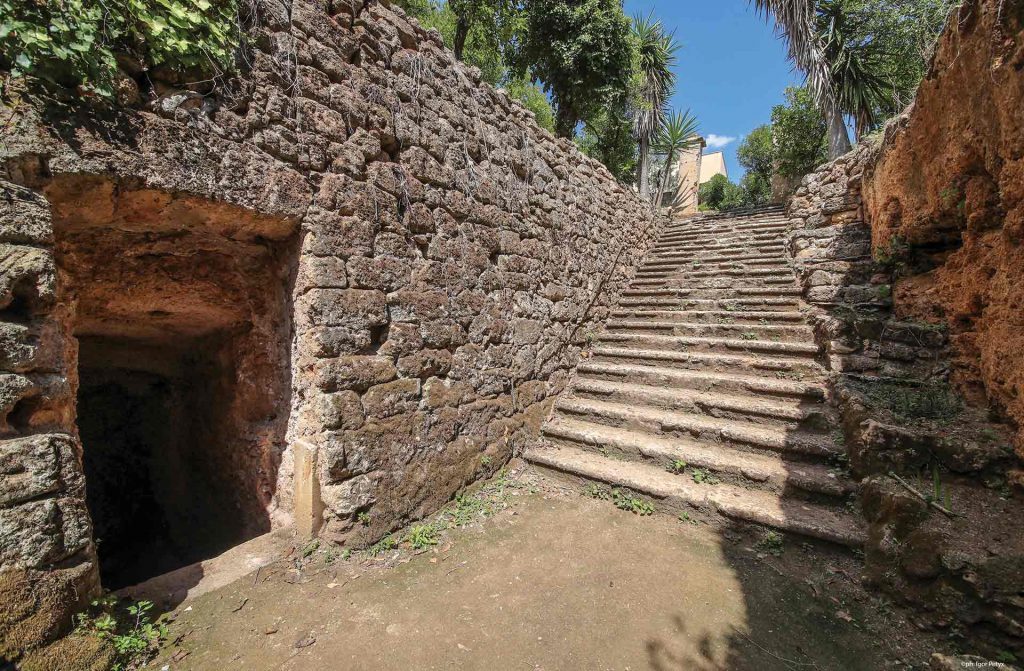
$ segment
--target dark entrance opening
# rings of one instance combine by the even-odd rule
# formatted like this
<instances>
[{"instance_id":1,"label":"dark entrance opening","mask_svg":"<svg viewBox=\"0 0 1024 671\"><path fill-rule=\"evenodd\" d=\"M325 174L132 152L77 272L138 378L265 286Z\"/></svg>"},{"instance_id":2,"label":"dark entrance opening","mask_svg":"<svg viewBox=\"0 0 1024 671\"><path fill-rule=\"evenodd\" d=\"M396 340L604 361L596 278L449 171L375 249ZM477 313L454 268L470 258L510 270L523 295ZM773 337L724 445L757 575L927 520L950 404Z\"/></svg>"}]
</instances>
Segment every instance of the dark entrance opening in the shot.
<instances>
[{"instance_id":1,"label":"dark entrance opening","mask_svg":"<svg viewBox=\"0 0 1024 671\"><path fill-rule=\"evenodd\" d=\"M233 446L224 421L231 416L228 402L234 377L231 353L223 351L230 339L212 336L154 347L123 339L80 337L78 413L87 482L87 500L99 545L101 576L106 588L118 589L214 555L270 528L257 496L247 488L225 450Z\"/></svg>"},{"instance_id":2,"label":"dark entrance opening","mask_svg":"<svg viewBox=\"0 0 1024 671\"><path fill-rule=\"evenodd\" d=\"M290 302L296 244L292 225L222 204L150 191L128 191L97 179L59 184L66 190L50 195L59 219L55 227L62 299L69 308L67 327L78 342L77 423L83 447L87 502L93 524L104 588L119 589L216 555L234 545L271 530L277 520L287 520L287 486L280 471L290 404Z\"/></svg>"}]
</instances>

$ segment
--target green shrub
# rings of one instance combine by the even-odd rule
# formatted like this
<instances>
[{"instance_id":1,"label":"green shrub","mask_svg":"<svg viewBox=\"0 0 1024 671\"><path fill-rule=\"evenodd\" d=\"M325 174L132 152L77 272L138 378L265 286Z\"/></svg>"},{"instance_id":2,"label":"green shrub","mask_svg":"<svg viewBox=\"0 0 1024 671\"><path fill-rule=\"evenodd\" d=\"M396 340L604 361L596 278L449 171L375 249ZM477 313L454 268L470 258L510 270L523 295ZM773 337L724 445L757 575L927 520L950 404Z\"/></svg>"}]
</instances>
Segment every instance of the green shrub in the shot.
<instances>
[{"instance_id":1,"label":"green shrub","mask_svg":"<svg viewBox=\"0 0 1024 671\"><path fill-rule=\"evenodd\" d=\"M125 55L148 66L165 66L177 70L197 69L218 74L231 64L240 36L237 0L50 0L44 1L0 0L0 66L10 70L12 77L31 76L66 87L80 86L87 93L104 97L112 97L118 70L117 55Z\"/></svg>"}]
</instances>

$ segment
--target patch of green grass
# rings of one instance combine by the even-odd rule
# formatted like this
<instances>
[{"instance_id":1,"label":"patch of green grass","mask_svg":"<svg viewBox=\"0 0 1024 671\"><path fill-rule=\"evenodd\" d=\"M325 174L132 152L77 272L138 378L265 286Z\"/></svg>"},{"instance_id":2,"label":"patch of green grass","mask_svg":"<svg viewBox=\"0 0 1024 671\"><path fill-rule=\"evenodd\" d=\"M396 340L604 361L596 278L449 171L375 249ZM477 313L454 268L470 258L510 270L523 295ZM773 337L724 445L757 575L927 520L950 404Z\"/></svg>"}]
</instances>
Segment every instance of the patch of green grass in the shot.
<instances>
[{"instance_id":1,"label":"patch of green grass","mask_svg":"<svg viewBox=\"0 0 1024 671\"><path fill-rule=\"evenodd\" d=\"M678 519L683 522L687 522L693 525L697 525L698 521L690 516L686 511L679 514Z\"/></svg>"},{"instance_id":2,"label":"patch of green grass","mask_svg":"<svg viewBox=\"0 0 1024 671\"><path fill-rule=\"evenodd\" d=\"M370 516L368 512L362 511L357 514L357 522L363 526L369 526L370 522Z\"/></svg>"},{"instance_id":3,"label":"patch of green grass","mask_svg":"<svg viewBox=\"0 0 1024 671\"><path fill-rule=\"evenodd\" d=\"M612 489L611 494L612 500L615 506L621 510L627 511L642 516L652 515L655 510L653 504L625 493L618 489Z\"/></svg>"},{"instance_id":4,"label":"patch of green grass","mask_svg":"<svg viewBox=\"0 0 1024 671\"><path fill-rule=\"evenodd\" d=\"M92 601L89 610L75 616L76 633L92 636L111 642L116 654L111 670L118 671L141 668L156 654L162 641L167 638L167 626L158 618L154 621L151 614L153 603L149 601L139 601L120 608L116 596L108 595L102 598Z\"/></svg>"},{"instance_id":5,"label":"patch of green grass","mask_svg":"<svg viewBox=\"0 0 1024 671\"><path fill-rule=\"evenodd\" d=\"M588 484L583 490L583 495L600 500L606 500L609 496L609 495L606 489L596 484Z\"/></svg>"},{"instance_id":6,"label":"patch of green grass","mask_svg":"<svg viewBox=\"0 0 1024 671\"><path fill-rule=\"evenodd\" d=\"M720 480L706 469L692 469L691 476L695 483L700 484L716 485L720 483Z\"/></svg>"},{"instance_id":7,"label":"patch of green grass","mask_svg":"<svg viewBox=\"0 0 1024 671\"><path fill-rule=\"evenodd\" d=\"M744 340L754 340L757 338L757 334L754 332L748 332L750 331L742 333L740 337Z\"/></svg>"},{"instance_id":8,"label":"patch of green grass","mask_svg":"<svg viewBox=\"0 0 1024 671\"><path fill-rule=\"evenodd\" d=\"M491 461L492 463L492 459L489 455L486 455L482 456L480 461L481 465L486 466L490 465Z\"/></svg>"},{"instance_id":9,"label":"patch of green grass","mask_svg":"<svg viewBox=\"0 0 1024 671\"><path fill-rule=\"evenodd\" d=\"M962 400L946 381L931 381L919 385L890 382L859 382L857 387L869 400L876 407L887 410L899 419L906 420L928 419L933 420L950 421L956 418L964 408Z\"/></svg>"},{"instance_id":10,"label":"patch of green grass","mask_svg":"<svg viewBox=\"0 0 1024 671\"><path fill-rule=\"evenodd\" d=\"M784 540L783 535L775 531L767 531L755 547L759 550L777 557L782 555L784 551Z\"/></svg>"},{"instance_id":11,"label":"patch of green grass","mask_svg":"<svg viewBox=\"0 0 1024 671\"><path fill-rule=\"evenodd\" d=\"M410 530L407 539L411 546L415 550L424 549L431 546L437 545L439 542L440 530L433 524L423 524L419 525L414 525Z\"/></svg>"},{"instance_id":12,"label":"patch of green grass","mask_svg":"<svg viewBox=\"0 0 1024 671\"><path fill-rule=\"evenodd\" d=\"M979 433L981 439L987 442L993 442L999 439L999 434L992 428L987 427L982 429Z\"/></svg>"}]
</instances>

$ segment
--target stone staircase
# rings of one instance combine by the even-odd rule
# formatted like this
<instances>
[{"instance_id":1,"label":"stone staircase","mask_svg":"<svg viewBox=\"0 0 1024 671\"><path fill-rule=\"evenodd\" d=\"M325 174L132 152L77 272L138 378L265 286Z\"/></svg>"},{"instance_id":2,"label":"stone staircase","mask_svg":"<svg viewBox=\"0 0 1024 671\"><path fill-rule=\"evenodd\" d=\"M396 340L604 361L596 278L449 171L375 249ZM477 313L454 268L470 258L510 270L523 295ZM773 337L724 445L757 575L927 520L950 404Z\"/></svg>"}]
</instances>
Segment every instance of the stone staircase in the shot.
<instances>
[{"instance_id":1,"label":"stone staircase","mask_svg":"<svg viewBox=\"0 0 1024 671\"><path fill-rule=\"evenodd\" d=\"M622 297L587 359L580 363L571 389L558 402L543 431L544 440L525 455L528 462L560 476L627 489L656 500L658 509L710 518L755 523L854 547L862 545L863 527L846 505L855 486L833 466L844 450L833 439L838 420L826 400L825 372L810 327L804 322L800 292L783 248L788 222L780 209L764 209L740 214L708 216L674 222L666 229ZM671 465L686 462L681 473Z\"/></svg>"}]
</instances>

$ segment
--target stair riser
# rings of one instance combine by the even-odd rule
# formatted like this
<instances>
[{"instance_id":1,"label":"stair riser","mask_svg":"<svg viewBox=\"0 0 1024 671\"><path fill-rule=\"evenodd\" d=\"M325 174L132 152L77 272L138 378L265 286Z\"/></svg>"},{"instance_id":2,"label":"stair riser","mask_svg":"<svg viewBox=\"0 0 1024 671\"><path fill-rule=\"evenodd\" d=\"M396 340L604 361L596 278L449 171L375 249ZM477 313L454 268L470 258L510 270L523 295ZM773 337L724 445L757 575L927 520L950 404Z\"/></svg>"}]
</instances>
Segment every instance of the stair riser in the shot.
<instances>
[{"instance_id":1,"label":"stair riser","mask_svg":"<svg viewBox=\"0 0 1024 671\"><path fill-rule=\"evenodd\" d=\"M849 547L861 547L863 538L850 538L824 533L817 529L807 528L786 520L784 515L776 516L756 511L735 511L724 505L718 505L712 500L687 500L673 495L665 496L658 492L646 492L639 488L630 487L631 483L621 482L614 479L600 479L568 471L533 460L533 466L546 475L581 491L594 484L620 488L645 498L654 504L656 513L679 517L685 513L688 517L719 529L729 529L736 522L773 527L785 532L799 534ZM800 506L801 501L794 501L791 505Z\"/></svg>"},{"instance_id":2,"label":"stair riser","mask_svg":"<svg viewBox=\"0 0 1024 671\"><path fill-rule=\"evenodd\" d=\"M714 427L714 418L708 417L706 422L682 416L667 421L641 420L616 416L559 405L556 411L564 416L613 427L645 430L652 434L683 439L695 439L735 448L782 454L798 459L819 459L832 457L832 453L822 449L818 443L801 441L796 437L785 435L770 439L752 436L741 431Z\"/></svg>"},{"instance_id":3,"label":"stair riser","mask_svg":"<svg viewBox=\"0 0 1024 671\"><path fill-rule=\"evenodd\" d=\"M773 385L771 377L763 380L747 382L718 378L712 374L688 376L684 375L671 375L635 370L624 375L602 370L583 367L580 374L589 378L620 382L627 381L639 384L659 385L671 388L689 389L730 393L745 393L762 394L772 398L788 399L797 398L812 402L824 399L824 392L814 385L795 385L792 389L778 385ZM624 363L620 359L612 363Z\"/></svg>"},{"instance_id":4,"label":"stair riser","mask_svg":"<svg viewBox=\"0 0 1024 671\"><path fill-rule=\"evenodd\" d=\"M742 299L715 297L692 296L684 299L671 300L659 299L632 299L626 298L620 299L618 308L627 309L655 310L660 309L695 310L745 311L781 311L790 312L799 310L800 302L796 299L781 297L751 297L747 299Z\"/></svg>"},{"instance_id":5,"label":"stair riser","mask_svg":"<svg viewBox=\"0 0 1024 671\"><path fill-rule=\"evenodd\" d=\"M677 458L687 462L689 468L676 476L682 478L693 478L692 469L696 468L707 471L724 483L751 489L783 494L796 500L819 504L841 504L845 493L840 485L826 489L816 482L795 477L787 478L767 477L754 471L746 473L737 468L724 468L720 465L700 458L699 452L681 453L677 454L655 450L640 450L635 447L615 444L595 444L566 437L545 433L544 439L554 445L574 448L616 459L646 464L669 471L671 465Z\"/></svg>"},{"instance_id":6,"label":"stair riser","mask_svg":"<svg viewBox=\"0 0 1024 671\"><path fill-rule=\"evenodd\" d=\"M772 291L798 288L793 276L763 277L700 277L696 278L683 276L677 273L673 273L660 279L667 280L661 287L651 287L629 288L622 292L623 298L646 297L670 298L691 296L700 291L730 291L742 289Z\"/></svg>"},{"instance_id":7,"label":"stair riser","mask_svg":"<svg viewBox=\"0 0 1024 671\"><path fill-rule=\"evenodd\" d=\"M659 319L638 319L622 320L616 319L608 323L607 332L618 334L671 335L686 337L704 337L734 339L751 339L793 343L813 344L813 333L809 327L795 326L764 325L756 322L752 323L726 324L676 323Z\"/></svg>"},{"instance_id":8,"label":"stair riser","mask_svg":"<svg viewBox=\"0 0 1024 671\"><path fill-rule=\"evenodd\" d=\"M671 322L694 324L723 324L741 327L745 324L762 324L776 326L796 326L801 329L807 328L809 332L813 332L810 328L802 326L804 317L799 313L745 311L693 311L673 310L615 309L611 317L616 320Z\"/></svg>"},{"instance_id":9,"label":"stair riser","mask_svg":"<svg viewBox=\"0 0 1024 671\"><path fill-rule=\"evenodd\" d=\"M774 356L779 355L799 360L815 360L818 355L816 347L811 343L759 340L706 340L680 335L660 334L645 334L632 331L626 332L617 329L603 334L598 341L602 346L619 347L632 347L663 352L731 354L749 354L755 356ZM806 349L812 351L800 351Z\"/></svg>"},{"instance_id":10,"label":"stair riser","mask_svg":"<svg viewBox=\"0 0 1024 671\"><path fill-rule=\"evenodd\" d=\"M780 409L761 408L756 411L729 403L710 403L702 401L698 398L681 400L668 398L664 395L645 395L633 392L599 392L577 387L573 391L574 396L603 401L631 404L636 406L693 413L720 419L742 421L771 428L811 432L827 432L834 422L825 409L797 408L787 412Z\"/></svg>"}]
</instances>

